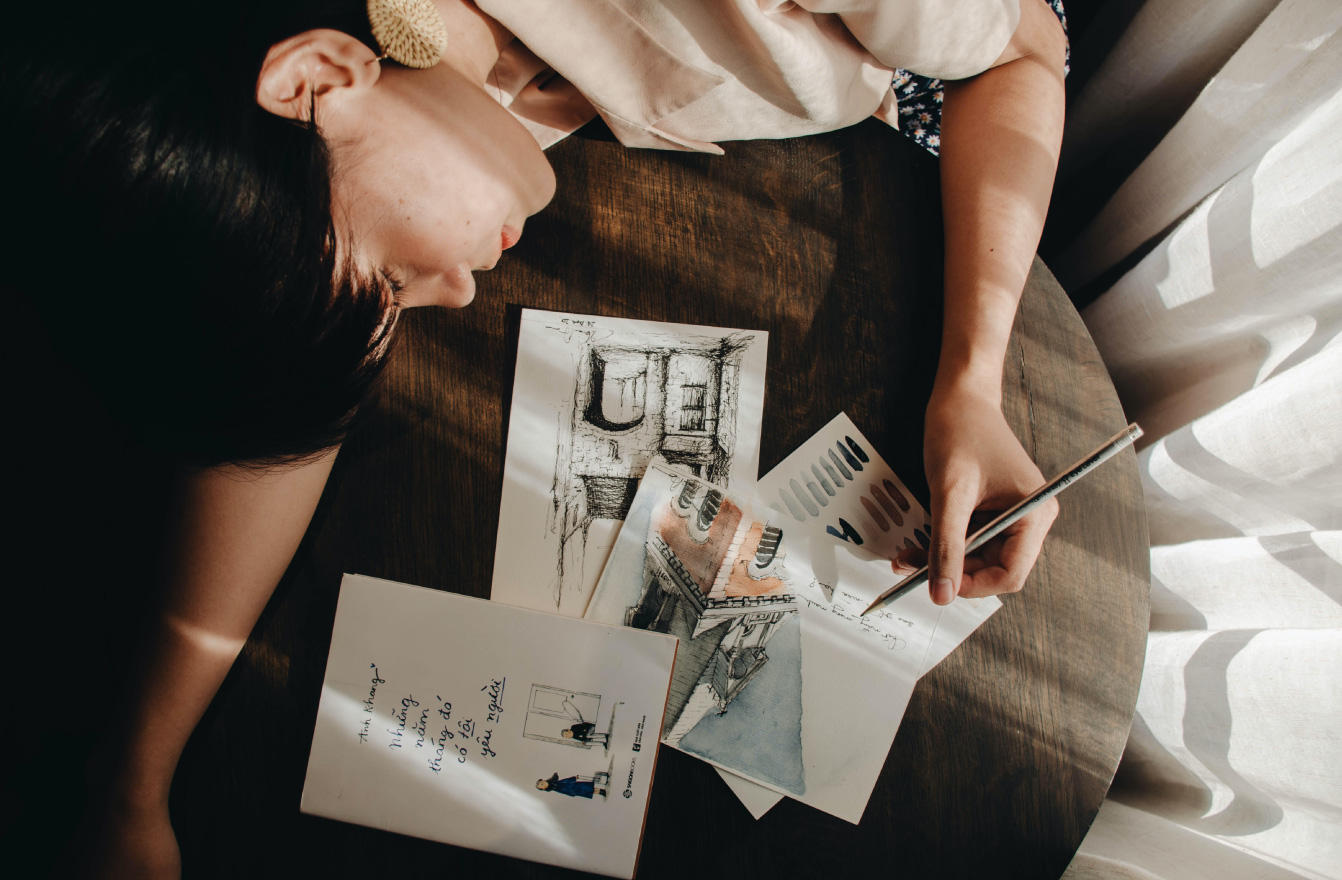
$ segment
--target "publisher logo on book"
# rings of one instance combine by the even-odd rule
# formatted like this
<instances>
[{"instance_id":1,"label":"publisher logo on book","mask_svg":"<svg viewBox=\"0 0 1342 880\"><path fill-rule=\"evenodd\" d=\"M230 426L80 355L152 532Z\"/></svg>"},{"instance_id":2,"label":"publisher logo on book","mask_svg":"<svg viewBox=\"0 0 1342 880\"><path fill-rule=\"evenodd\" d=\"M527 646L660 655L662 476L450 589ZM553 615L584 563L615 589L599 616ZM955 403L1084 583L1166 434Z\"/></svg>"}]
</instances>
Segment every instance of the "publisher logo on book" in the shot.
<instances>
[{"instance_id":1,"label":"publisher logo on book","mask_svg":"<svg viewBox=\"0 0 1342 880\"><path fill-rule=\"evenodd\" d=\"M640 751L647 716L645 714L637 724L632 749L635 753ZM626 787L622 794L627 799L632 797L632 790L637 760L637 755L631 761L629 770L626 781Z\"/></svg>"},{"instance_id":2,"label":"publisher logo on book","mask_svg":"<svg viewBox=\"0 0 1342 880\"><path fill-rule=\"evenodd\" d=\"M631 762L626 783L626 788L623 793L624 798L628 798L632 797L632 787L634 778L637 756L631 760Z\"/></svg>"}]
</instances>

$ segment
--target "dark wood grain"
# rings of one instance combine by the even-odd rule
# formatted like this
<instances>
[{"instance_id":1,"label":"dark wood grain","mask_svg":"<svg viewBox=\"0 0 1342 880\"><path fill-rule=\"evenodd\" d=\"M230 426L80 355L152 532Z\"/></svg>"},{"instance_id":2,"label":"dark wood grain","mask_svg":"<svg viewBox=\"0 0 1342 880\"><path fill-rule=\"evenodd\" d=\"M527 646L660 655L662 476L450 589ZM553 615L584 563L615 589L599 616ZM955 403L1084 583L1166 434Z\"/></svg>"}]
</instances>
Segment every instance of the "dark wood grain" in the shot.
<instances>
[{"instance_id":1,"label":"dark wood grain","mask_svg":"<svg viewBox=\"0 0 1342 880\"><path fill-rule=\"evenodd\" d=\"M356 572L486 597L496 536L506 419L521 306L762 330L770 335L761 467L766 471L841 410L849 414L926 503L920 436L940 329L940 218L936 162L877 123L806 140L729 144L727 157L632 151L587 132L552 149L559 194L497 271L481 278L476 302L462 311L422 310L406 315L387 378L346 444L304 545L184 757L173 792L173 814L189 876L562 876L563 871L300 815L298 803L342 571ZM875 872L906 877L1044 877L1060 875L1102 802L1127 736L1142 664L1148 609L1146 526L1135 462L1127 453L1063 495L1061 514L1026 588L920 684L863 821L856 827L787 800L754 822L709 767L665 748L661 752L639 877L783 877ZM1125 423L1111 385L1079 318L1043 265L1037 263L1017 318L1004 379L1007 419L1046 475L1057 471Z\"/></svg>"}]
</instances>

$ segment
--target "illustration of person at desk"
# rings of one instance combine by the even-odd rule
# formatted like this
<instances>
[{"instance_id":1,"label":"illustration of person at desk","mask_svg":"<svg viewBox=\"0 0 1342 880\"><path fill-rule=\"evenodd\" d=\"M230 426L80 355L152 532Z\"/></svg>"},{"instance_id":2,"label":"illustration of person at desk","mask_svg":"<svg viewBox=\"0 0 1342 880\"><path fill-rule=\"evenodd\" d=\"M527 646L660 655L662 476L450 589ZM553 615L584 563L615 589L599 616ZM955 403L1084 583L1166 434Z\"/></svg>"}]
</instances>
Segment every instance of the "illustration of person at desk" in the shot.
<instances>
[{"instance_id":1,"label":"illustration of person at desk","mask_svg":"<svg viewBox=\"0 0 1342 880\"><path fill-rule=\"evenodd\" d=\"M599 744L609 749L609 733L595 733L595 723L586 721L579 721L561 732L561 736L566 739L571 739L586 744Z\"/></svg>"},{"instance_id":2,"label":"illustration of person at desk","mask_svg":"<svg viewBox=\"0 0 1342 880\"><path fill-rule=\"evenodd\" d=\"M583 718L581 712L574 703L566 699L563 703L563 707L571 719L576 719L572 725L561 732L562 738L587 745L600 745L608 751L610 735L609 731L602 733L595 732L596 724Z\"/></svg>"},{"instance_id":3,"label":"illustration of person at desk","mask_svg":"<svg viewBox=\"0 0 1342 880\"><path fill-rule=\"evenodd\" d=\"M560 779L556 771L547 779L537 779L536 788L541 791L551 791L573 797L592 799L596 796L606 799L609 782L609 772L599 772L593 776L585 776L575 775Z\"/></svg>"}]
</instances>

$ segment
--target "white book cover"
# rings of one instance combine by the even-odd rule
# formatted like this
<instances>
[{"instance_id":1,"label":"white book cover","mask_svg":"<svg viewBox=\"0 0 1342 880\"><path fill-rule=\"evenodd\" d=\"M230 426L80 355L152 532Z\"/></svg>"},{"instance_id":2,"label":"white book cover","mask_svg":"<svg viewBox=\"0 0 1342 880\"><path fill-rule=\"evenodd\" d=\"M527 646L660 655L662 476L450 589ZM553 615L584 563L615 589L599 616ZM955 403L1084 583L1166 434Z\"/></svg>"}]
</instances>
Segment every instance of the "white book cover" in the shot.
<instances>
[{"instance_id":1,"label":"white book cover","mask_svg":"<svg viewBox=\"0 0 1342 880\"><path fill-rule=\"evenodd\" d=\"M757 478L768 336L765 332L530 310L523 310L511 405L491 599L508 604L581 618L648 463L657 455L725 488L748 492Z\"/></svg>"},{"instance_id":2,"label":"white book cover","mask_svg":"<svg viewBox=\"0 0 1342 880\"><path fill-rule=\"evenodd\" d=\"M677 644L672 637L544 613L348 573L343 579L302 798L303 812L500 854L617 877L634 877Z\"/></svg>"}]
</instances>

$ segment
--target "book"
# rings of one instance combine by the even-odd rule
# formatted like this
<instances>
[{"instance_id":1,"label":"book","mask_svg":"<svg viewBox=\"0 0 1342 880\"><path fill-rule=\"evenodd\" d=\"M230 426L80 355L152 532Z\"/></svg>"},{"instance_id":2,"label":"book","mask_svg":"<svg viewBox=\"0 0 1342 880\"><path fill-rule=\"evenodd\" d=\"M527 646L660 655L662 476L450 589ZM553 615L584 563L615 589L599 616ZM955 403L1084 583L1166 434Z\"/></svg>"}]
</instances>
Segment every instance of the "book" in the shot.
<instances>
[{"instance_id":1,"label":"book","mask_svg":"<svg viewBox=\"0 0 1342 880\"><path fill-rule=\"evenodd\" d=\"M677 644L672 637L544 613L349 573L343 578L301 804L303 812L447 843L610 876L634 877Z\"/></svg>"}]
</instances>

